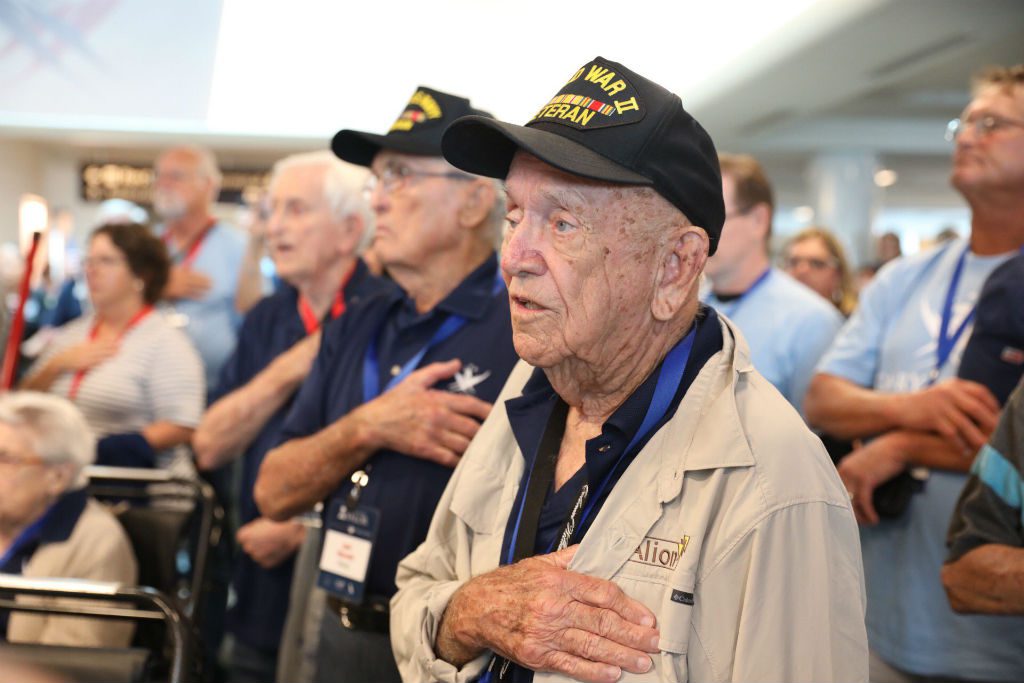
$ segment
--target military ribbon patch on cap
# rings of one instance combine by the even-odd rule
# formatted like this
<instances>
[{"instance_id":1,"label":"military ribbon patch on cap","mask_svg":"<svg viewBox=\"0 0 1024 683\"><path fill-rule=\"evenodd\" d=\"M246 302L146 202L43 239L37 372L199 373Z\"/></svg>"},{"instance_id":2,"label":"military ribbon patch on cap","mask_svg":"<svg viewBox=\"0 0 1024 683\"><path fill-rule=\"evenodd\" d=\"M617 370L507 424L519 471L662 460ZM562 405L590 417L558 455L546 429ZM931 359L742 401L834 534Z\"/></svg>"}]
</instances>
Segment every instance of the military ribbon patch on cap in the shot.
<instances>
[{"instance_id":1,"label":"military ribbon patch on cap","mask_svg":"<svg viewBox=\"0 0 1024 683\"><path fill-rule=\"evenodd\" d=\"M544 122L563 124L580 130L602 128L635 123L642 120L646 112L633 87L625 78L617 74L600 60L596 60L581 68L558 93L526 125Z\"/></svg>"},{"instance_id":2,"label":"military ribbon patch on cap","mask_svg":"<svg viewBox=\"0 0 1024 683\"><path fill-rule=\"evenodd\" d=\"M441 107L435 98L422 90L418 90L412 97L402 113L390 128L389 132L402 131L408 131L417 125L427 121L441 118L443 114Z\"/></svg>"}]
</instances>

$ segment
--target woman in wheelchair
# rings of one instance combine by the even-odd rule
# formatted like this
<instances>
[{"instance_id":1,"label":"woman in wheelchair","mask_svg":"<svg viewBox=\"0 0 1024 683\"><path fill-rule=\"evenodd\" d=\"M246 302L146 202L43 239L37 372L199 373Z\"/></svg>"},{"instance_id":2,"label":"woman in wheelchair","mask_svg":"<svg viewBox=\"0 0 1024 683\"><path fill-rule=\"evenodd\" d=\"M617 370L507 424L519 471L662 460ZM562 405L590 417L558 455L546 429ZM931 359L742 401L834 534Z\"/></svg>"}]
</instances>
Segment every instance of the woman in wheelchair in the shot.
<instances>
[{"instance_id":1,"label":"woman in wheelchair","mask_svg":"<svg viewBox=\"0 0 1024 683\"><path fill-rule=\"evenodd\" d=\"M72 578L133 584L137 583L137 564L128 539L119 522L104 507L87 497L83 469L94 461L96 441L79 411L64 398L33 392L15 392L0 396L0 573L20 575L29 578ZM0 639L10 642L103 647L127 647L132 639L134 624L124 621L0 611Z\"/></svg>"},{"instance_id":2,"label":"woman in wheelchair","mask_svg":"<svg viewBox=\"0 0 1024 683\"><path fill-rule=\"evenodd\" d=\"M99 441L97 464L127 467L164 467L174 475L189 478L196 476L187 445L204 407L205 387L202 362L186 334L172 324L171 319L154 308L169 278L170 263L164 243L142 225L104 225L92 233L84 266L93 312L60 328L53 342L28 372L20 387L68 397L82 412Z\"/></svg>"}]
</instances>

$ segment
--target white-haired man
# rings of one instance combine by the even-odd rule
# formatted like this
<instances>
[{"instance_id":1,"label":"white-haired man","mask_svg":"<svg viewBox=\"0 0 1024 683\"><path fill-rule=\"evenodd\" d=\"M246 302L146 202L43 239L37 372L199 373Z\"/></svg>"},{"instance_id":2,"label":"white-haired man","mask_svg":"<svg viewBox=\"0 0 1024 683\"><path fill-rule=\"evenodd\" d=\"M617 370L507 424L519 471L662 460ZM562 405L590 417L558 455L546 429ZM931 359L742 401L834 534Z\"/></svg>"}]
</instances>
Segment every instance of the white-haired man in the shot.
<instances>
[{"instance_id":1,"label":"white-haired man","mask_svg":"<svg viewBox=\"0 0 1024 683\"><path fill-rule=\"evenodd\" d=\"M260 301L245 318L236 350L224 367L210 406L192 441L201 469L216 469L242 456L239 544L243 552L234 566L233 585L238 599L228 615L228 628L235 638L231 680L273 682L278 649L287 607L294 554L304 538L304 527L292 522L275 522L261 516L253 500L253 486L265 453L277 440L285 416L318 351L322 322L339 317L346 309L390 285L372 275L357 255L372 237L372 216L362 191L370 174L364 168L344 163L328 151L294 155L276 163L269 188L270 213L267 230L267 244L278 275L285 284L276 293Z\"/></svg>"},{"instance_id":2,"label":"white-haired man","mask_svg":"<svg viewBox=\"0 0 1024 683\"><path fill-rule=\"evenodd\" d=\"M176 320L182 325L199 352L204 364L207 387L215 386L221 367L234 349L240 317L235 307L235 298L245 247L245 236L233 227L217 221L212 212L212 205L218 196L222 177L213 153L206 148L195 146L181 146L166 150L157 158L154 168L153 207L162 220L158 232L167 245L174 266L163 296L174 306Z\"/></svg>"},{"instance_id":3,"label":"white-haired man","mask_svg":"<svg viewBox=\"0 0 1024 683\"><path fill-rule=\"evenodd\" d=\"M282 429L286 441L267 455L257 481L256 500L265 515L282 520L325 500L325 539L317 582L330 593L320 631L315 679L318 683L399 681L388 637L388 608L398 561L423 540L434 508L457 460L486 415L517 358L512 347L507 298L499 277L494 238L503 215L495 181L458 171L441 158L440 140L446 125L462 114L476 112L466 99L421 86L386 136L344 129L335 136L332 148L341 158L369 167L375 181L370 197L376 220L374 252L400 288L352 309L325 333L320 354Z\"/></svg>"},{"instance_id":4,"label":"white-haired man","mask_svg":"<svg viewBox=\"0 0 1024 683\"><path fill-rule=\"evenodd\" d=\"M536 680L864 681L867 668L863 589L856 525L845 493L826 452L785 399L751 366L749 351L737 329L697 300L701 271L718 242L725 215L717 156L710 138L670 92L619 64L598 58L583 67L525 127L469 116L449 126L443 142L446 159L463 170L506 179L509 222L501 266L508 286L515 347L525 362L513 370L500 400L468 449L438 507L426 542L400 564L392 610L392 643L405 681L525 681Z\"/></svg>"},{"instance_id":5,"label":"white-haired man","mask_svg":"<svg viewBox=\"0 0 1024 683\"><path fill-rule=\"evenodd\" d=\"M96 441L81 413L67 399L37 392L13 392L0 397L0 573L37 578L63 577L134 584L137 580L137 563L125 532L110 512L87 496L83 468L94 462ZM87 619L22 613L0 613L0 641L76 646L128 647L134 630L133 625L120 620Z\"/></svg>"}]
</instances>

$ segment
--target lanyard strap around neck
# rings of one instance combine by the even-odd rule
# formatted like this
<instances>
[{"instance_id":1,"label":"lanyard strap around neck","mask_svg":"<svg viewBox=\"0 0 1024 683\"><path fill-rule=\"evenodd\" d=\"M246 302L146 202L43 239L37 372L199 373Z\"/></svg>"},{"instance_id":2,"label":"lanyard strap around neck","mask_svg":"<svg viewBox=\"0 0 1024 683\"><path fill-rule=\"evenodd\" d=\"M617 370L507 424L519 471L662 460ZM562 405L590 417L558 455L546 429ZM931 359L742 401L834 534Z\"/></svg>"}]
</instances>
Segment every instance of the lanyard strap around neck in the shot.
<instances>
[{"instance_id":1,"label":"lanyard strap around neck","mask_svg":"<svg viewBox=\"0 0 1024 683\"><path fill-rule=\"evenodd\" d=\"M640 426L613 466L608 471L594 491L590 492L588 484L584 484L572 510L553 546L549 551L566 547L578 529L583 528L622 463L650 433L669 411L674 396L680 385L692 350L697 327L696 322L693 328L666 356L659 373L653 397ZM566 412L560 415L556 407L545 433L532 470L527 479L526 492L521 501L506 559L508 564L534 555L540 510L553 481L558 454L564 430ZM560 406L566 405L559 399Z\"/></svg>"},{"instance_id":2,"label":"lanyard strap around neck","mask_svg":"<svg viewBox=\"0 0 1024 683\"><path fill-rule=\"evenodd\" d=\"M119 341L134 327L153 311L153 305L147 305L135 314L125 327L117 336L117 341ZM91 368L84 368L77 371L73 377L68 393L68 398L73 401L79 392L80 386L86 375ZM88 336L90 342L95 340L98 334L100 323L98 320L93 326Z\"/></svg>"},{"instance_id":3,"label":"lanyard strap around neck","mask_svg":"<svg viewBox=\"0 0 1024 683\"><path fill-rule=\"evenodd\" d=\"M322 320L317 315L307 297L300 293L298 304L299 314L304 326L307 336L317 331L322 326ZM334 298L329 314L331 320L336 319L346 311L346 305L344 295L345 290L357 267L353 265L344 277Z\"/></svg>"},{"instance_id":4,"label":"lanyard strap around neck","mask_svg":"<svg viewBox=\"0 0 1024 683\"><path fill-rule=\"evenodd\" d=\"M395 373L381 392L380 385L380 374L377 345L387 319L383 321L376 334L372 337L365 356L363 367L363 403L368 402L397 385L415 370L428 352L452 336L467 324L467 319L457 314L450 314L427 343ZM504 287L499 270L492 289L492 296L496 296Z\"/></svg>"},{"instance_id":5,"label":"lanyard strap around neck","mask_svg":"<svg viewBox=\"0 0 1024 683\"><path fill-rule=\"evenodd\" d=\"M730 318L735 316L742 305L756 289L757 289L767 280L773 270L769 267L758 277L750 287L733 301L731 306L726 306L724 303L717 308Z\"/></svg>"},{"instance_id":6,"label":"lanyard strap around neck","mask_svg":"<svg viewBox=\"0 0 1024 683\"><path fill-rule=\"evenodd\" d=\"M200 233L191 243L178 263L182 267L190 268L198 255L202 245L210 232L216 224L216 219L210 218ZM169 247L173 243L169 233L165 233L164 241Z\"/></svg>"}]
</instances>

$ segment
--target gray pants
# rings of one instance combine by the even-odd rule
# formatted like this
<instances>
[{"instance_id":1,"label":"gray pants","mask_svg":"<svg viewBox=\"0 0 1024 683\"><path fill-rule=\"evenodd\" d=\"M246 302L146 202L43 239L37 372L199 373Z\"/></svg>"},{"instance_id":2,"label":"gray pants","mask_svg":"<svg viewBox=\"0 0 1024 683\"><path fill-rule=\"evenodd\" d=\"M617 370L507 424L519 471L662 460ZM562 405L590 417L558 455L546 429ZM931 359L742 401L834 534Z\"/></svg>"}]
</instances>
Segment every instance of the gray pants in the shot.
<instances>
[{"instance_id":1,"label":"gray pants","mask_svg":"<svg viewBox=\"0 0 1024 683\"><path fill-rule=\"evenodd\" d=\"M328 609L324 611L317 655L317 667L313 683L402 683L394 658L388 635L373 632L349 630L342 626L338 615Z\"/></svg>"}]
</instances>

